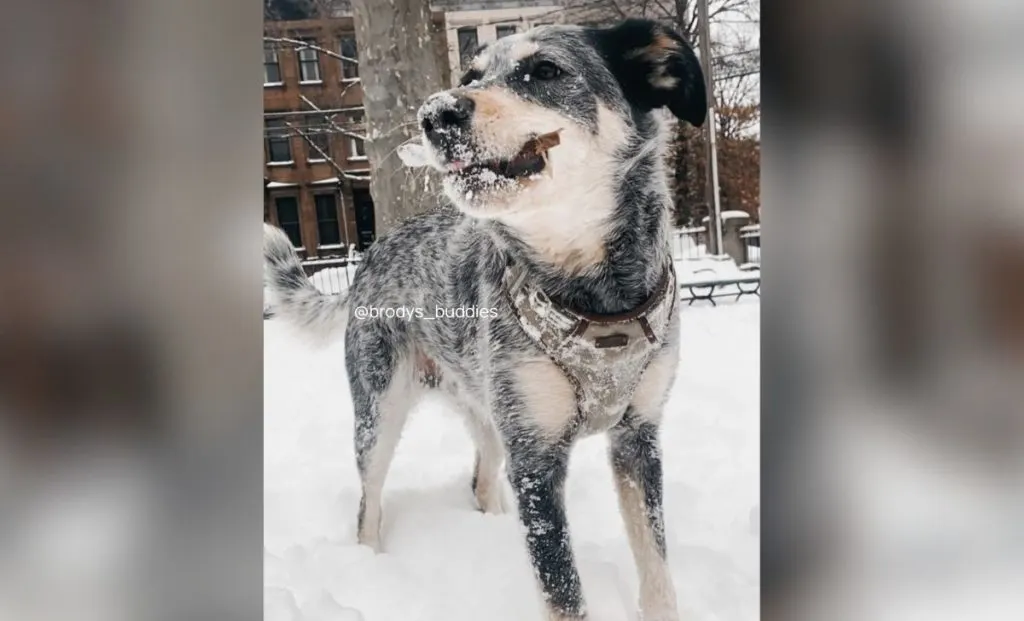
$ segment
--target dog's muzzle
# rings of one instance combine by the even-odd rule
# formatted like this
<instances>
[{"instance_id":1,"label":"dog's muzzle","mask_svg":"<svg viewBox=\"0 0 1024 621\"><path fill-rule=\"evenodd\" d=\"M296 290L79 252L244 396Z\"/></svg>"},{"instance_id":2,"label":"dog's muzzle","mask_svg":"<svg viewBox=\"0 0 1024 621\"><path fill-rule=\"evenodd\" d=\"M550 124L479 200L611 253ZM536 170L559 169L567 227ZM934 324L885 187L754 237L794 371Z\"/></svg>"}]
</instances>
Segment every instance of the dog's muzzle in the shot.
<instances>
[{"instance_id":1,"label":"dog's muzzle","mask_svg":"<svg viewBox=\"0 0 1024 621\"><path fill-rule=\"evenodd\" d=\"M470 130L475 104L473 100L462 95L456 95L449 92L442 92L432 96L422 105L418 113L419 123L426 139L449 163L465 160L469 150Z\"/></svg>"}]
</instances>

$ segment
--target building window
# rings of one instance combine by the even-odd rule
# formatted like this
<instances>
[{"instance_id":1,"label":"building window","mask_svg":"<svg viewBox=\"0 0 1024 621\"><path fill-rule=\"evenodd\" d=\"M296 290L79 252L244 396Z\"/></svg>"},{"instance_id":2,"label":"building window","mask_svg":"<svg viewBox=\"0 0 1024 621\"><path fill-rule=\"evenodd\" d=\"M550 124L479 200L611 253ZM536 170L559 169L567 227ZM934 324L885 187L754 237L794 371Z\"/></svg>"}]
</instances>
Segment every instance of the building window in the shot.
<instances>
[{"instance_id":1,"label":"building window","mask_svg":"<svg viewBox=\"0 0 1024 621\"><path fill-rule=\"evenodd\" d=\"M298 49L298 55L300 78L300 82L317 82L321 81L321 77L318 51L311 48L305 47ZM302 42L308 44L315 45L317 41L310 39L303 39Z\"/></svg>"},{"instance_id":2,"label":"building window","mask_svg":"<svg viewBox=\"0 0 1024 621\"><path fill-rule=\"evenodd\" d=\"M340 40L340 53L342 57L358 60L358 51L354 34L344 34ZM358 63L346 60L342 60L342 80L354 80L359 78Z\"/></svg>"},{"instance_id":3,"label":"building window","mask_svg":"<svg viewBox=\"0 0 1024 621\"><path fill-rule=\"evenodd\" d=\"M365 133L364 117L362 112L351 112L346 114L347 120L347 130L354 133L361 134ZM364 139L349 137L349 159L365 159L366 155Z\"/></svg>"},{"instance_id":4,"label":"building window","mask_svg":"<svg viewBox=\"0 0 1024 621\"><path fill-rule=\"evenodd\" d=\"M476 53L479 46L478 39L477 28L473 27L467 28L459 28L457 32L459 51L460 65L463 70L467 69L470 62Z\"/></svg>"},{"instance_id":5,"label":"building window","mask_svg":"<svg viewBox=\"0 0 1024 621\"><path fill-rule=\"evenodd\" d=\"M375 235L375 218L372 197L368 189L362 188L352 188L353 205L359 250L364 250L374 243Z\"/></svg>"},{"instance_id":6,"label":"building window","mask_svg":"<svg viewBox=\"0 0 1024 621\"><path fill-rule=\"evenodd\" d=\"M516 25L498 25L496 28L496 37L499 39L515 34L517 31Z\"/></svg>"},{"instance_id":7,"label":"building window","mask_svg":"<svg viewBox=\"0 0 1024 621\"><path fill-rule=\"evenodd\" d=\"M318 243L320 247L340 245L341 241L336 202L334 194L318 194L314 196L316 209L319 239Z\"/></svg>"},{"instance_id":8,"label":"building window","mask_svg":"<svg viewBox=\"0 0 1024 621\"><path fill-rule=\"evenodd\" d=\"M283 119L269 119L265 121L266 133L267 161L270 163L287 163L292 161L289 132Z\"/></svg>"},{"instance_id":9,"label":"building window","mask_svg":"<svg viewBox=\"0 0 1024 621\"><path fill-rule=\"evenodd\" d=\"M277 50L274 44L267 42L264 45L264 85L281 84L281 76L280 67Z\"/></svg>"},{"instance_id":10,"label":"building window","mask_svg":"<svg viewBox=\"0 0 1024 621\"><path fill-rule=\"evenodd\" d=\"M291 196L276 197L275 202L277 213L278 225L287 235L294 247L298 248L302 248L301 234L301 230L297 197Z\"/></svg>"},{"instance_id":11,"label":"building window","mask_svg":"<svg viewBox=\"0 0 1024 621\"><path fill-rule=\"evenodd\" d=\"M315 125L306 130L306 135L310 141L307 144L307 161L326 161L330 156L330 131L326 119L318 119Z\"/></svg>"}]
</instances>

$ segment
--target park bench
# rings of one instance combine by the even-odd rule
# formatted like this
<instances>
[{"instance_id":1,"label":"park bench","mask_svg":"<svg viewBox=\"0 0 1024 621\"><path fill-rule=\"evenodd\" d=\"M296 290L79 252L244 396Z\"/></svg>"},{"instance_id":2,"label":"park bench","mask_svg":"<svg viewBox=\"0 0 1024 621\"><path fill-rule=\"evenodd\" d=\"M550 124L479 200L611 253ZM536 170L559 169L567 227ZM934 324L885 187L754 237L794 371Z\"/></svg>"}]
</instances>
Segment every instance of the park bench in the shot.
<instances>
[{"instance_id":1,"label":"park bench","mask_svg":"<svg viewBox=\"0 0 1024 621\"><path fill-rule=\"evenodd\" d=\"M703 267L679 275L678 282L680 290L685 290L689 292L688 304L692 305L695 301L704 300L711 302L712 306L718 306L714 298L729 295L735 295L734 300L738 300L745 295L760 295L760 284L761 278L759 266L755 264L746 264L735 270L731 270L727 273L721 273L710 267Z\"/></svg>"}]
</instances>

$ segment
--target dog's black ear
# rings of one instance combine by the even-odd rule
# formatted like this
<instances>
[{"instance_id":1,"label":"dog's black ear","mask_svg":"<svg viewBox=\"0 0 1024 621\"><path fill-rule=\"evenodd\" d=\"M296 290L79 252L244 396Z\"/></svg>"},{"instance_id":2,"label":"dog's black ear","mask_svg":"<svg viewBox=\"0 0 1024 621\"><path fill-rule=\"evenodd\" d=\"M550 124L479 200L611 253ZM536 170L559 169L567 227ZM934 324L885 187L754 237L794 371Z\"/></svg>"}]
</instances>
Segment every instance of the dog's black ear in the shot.
<instances>
[{"instance_id":1,"label":"dog's black ear","mask_svg":"<svg viewBox=\"0 0 1024 621\"><path fill-rule=\"evenodd\" d=\"M597 48L618 81L625 96L630 103L644 111L666 106L677 117L697 126L703 125L707 112L707 102L704 78L700 64L691 46L679 35L668 27L650 20L629 19L614 27L592 31Z\"/></svg>"}]
</instances>

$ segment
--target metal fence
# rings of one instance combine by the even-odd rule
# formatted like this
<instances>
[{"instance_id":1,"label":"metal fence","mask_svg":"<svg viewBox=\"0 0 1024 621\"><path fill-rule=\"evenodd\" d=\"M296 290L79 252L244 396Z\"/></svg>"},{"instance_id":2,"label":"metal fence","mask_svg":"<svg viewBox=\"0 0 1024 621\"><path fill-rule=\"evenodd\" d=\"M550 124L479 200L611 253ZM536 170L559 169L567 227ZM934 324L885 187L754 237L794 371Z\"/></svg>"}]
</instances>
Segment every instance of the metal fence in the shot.
<instances>
[{"instance_id":1,"label":"metal fence","mask_svg":"<svg viewBox=\"0 0 1024 621\"><path fill-rule=\"evenodd\" d=\"M348 289L352 282L360 260L356 255L352 257L304 261L302 265L306 274L317 288L325 294L335 294L340 293Z\"/></svg>"},{"instance_id":2,"label":"metal fence","mask_svg":"<svg viewBox=\"0 0 1024 621\"><path fill-rule=\"evenodd\" d=\"M679 261L709 259L714 256L709 250L709 234L706 225L697 227L686 227L675 229L672 235L672 252L675 260ZM760 265L760 224L753 224L739 228L739 237L742 242L742 256L732 258L740 265Z\"/></svg>"},{"instance_id":3,"label":"metal fence","mask_svg":"<svg viewBox=\"0 0 1024 621\"><path fill-rule=\"evenodd\" d=\"M761 265L761 249L760 224L752 224L740 228L740 237L744 243L746 255L745 263Z\"/></svg>"},{"instance_id":4,"label":"metal fence","mask_svg":"<svg viewBox=\"0 0 1024 621\"><path fill-rule=\"evenodd\" d=\"M672 242L673 257L677 260L686 260L703 258L708 256L707 233L706 227L684 227L674 231Z\"/></svg>"}]
</instances>

